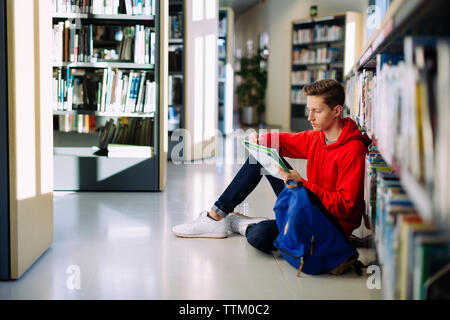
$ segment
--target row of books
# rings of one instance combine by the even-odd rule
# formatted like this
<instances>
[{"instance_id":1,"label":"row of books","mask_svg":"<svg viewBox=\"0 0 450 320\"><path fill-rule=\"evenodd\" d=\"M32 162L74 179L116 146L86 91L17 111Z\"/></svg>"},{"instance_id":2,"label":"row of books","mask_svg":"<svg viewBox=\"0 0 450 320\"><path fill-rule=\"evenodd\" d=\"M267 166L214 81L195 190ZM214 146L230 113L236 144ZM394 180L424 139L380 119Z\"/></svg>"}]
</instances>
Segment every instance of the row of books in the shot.
<instances>
[{"instance_id":1,"label":"row of books","mask_svg":"<svg viewBox=\"0 0 450 320\"><path fill-rule=\"evenodd\" d=\"M120 14L137 15L155 15L156 4L155 0L53 0L53 12L56 14L99 14L116 15Z\"/></svg>"},{"instance_id":2,"label":"row of books","mask_svg":"<svg viewBox=\"0 0 450 320\"><path fill-rule=\"evenodd\" d=\"M105 125L100 128L99 144L98 147L102 150L107 150L109 144L133 145L140 146L147 146L154 147L154 136L155 122L154 118L132 118L120 117L120 118L108 120Z\"/></svg>"},{"instance_id":3,"label":"row of books","mask_svg":"<svg viewBox=\"0 0 450 320\"><path fill-rule=\"evenodd\" d=\"M226 46L226 42L223 40L219 40L218 43L218 58L221 59L226 59L227 50Z\"/></svg>"},{"instance_id":4,"label":"row of books","mask_svg":"<svg viewBox=\"0 0 450 320\"><path fill-rule=\"evenodd\" d=\"M177 14L171 14L169 17L169 25L168 23L169 31L169 39L182 39L183 37L183 26L184 24L182 12Z\"/></svg>"},{"instance_id":5,"label":"row of books","mask_svg":"<svg viewBox=\"0 0 450 320\"><path fill-rule=\"evenodd\" d=\"M310 49L301 48L303 49L298 48L294 48L293 53L293 64L304 64L325 63L330 63L335 62L342 61L343 57L343 53L342 49L338 48L331 47L327 48L326 46L322 48Z\"/></svg>"},{"instance_id":6,"label":"row of books","mask_svg":"<svg viewBox=\"0 0 450 320\"><path fill-rule=\"evenodd\" d=\"M335 25L331 26L323 25L317 25L313 28L303 29L294 30L293 35L293 44L302 44L314 42L331 41L336 41L343 40L344 32L342 26Z\"/></svg>"},{"instance_id":7,"label":"row of books","mask_svg":"<svg viewBox=\"0 0 450 320\"><path fill-rule=\"evenodd\" d=\"M224 16L220 19L219 19L218 36L221 37L226 37L227 33L227 18L228 17Z\"/></svg>"},{"instance_id":8,"label":"row of books","mask_svg":"<svg viewBox=\"0 0 450 320\"><path fill-rule=\"evenodd\" d=\"M291 103L294 104L306 104L307 102L307 97L303 94L302 89L297 88L293 88L291 91Z\"/></svg>"},{"instance_id":9,"label":"row of books","mask_svg":"<svg viewBox=\"0 0 450 320\"><path fill-rule=\"evenodd\" d=\"M183 78L180 76L176 76L170 75L168 78L168 104L171 105L181 105L183 100L182 94L183 90Z\"/></svg>"},{"instance_id":10,"label":"row of books","mask_svg":"<svg viewBox=\"0 0 450 320\"><path fill-rule=\"evenodd\" d=\"M221 60L219 61L218 62L218 79L225 79L226 75L226 62L222 60Z\"/></svg>"},{"instance_id":11,"label":"row of books","mask_svg":"<svg viewBox=\"0 0 450 320\"><path fill-rule=\"evenodd\" d=\"M333 79L337 80L342 78L342 70L338 69L333 69L329 70L316 70L294 71L291 74L291 85L304 85L312 83L319 80L326 79Z\"/></svg>"},{"instance_id":12,"label":"row of books","mask_svg":"<svg viewBox=\"0 0 450 320\"><path fill-rule=\"evenodd\" d=\"M183 70L183 49L178 46L170 46L169 49L169 71L178 72Z\"/></svg>"},{"instance_id":13,"label":"row of books","mask_svg":"<svg viewBox=\"0 0 450 320\"><path fill-rule=\"evenodd\" d=\"M371 226L375 235L375 242L377 254L382 267L382 274L383 292L386 299L412 299L421 300L433 297L438 293L449 295L444 276L449 274L448 262L450 258L450 240L449 233L435 224L426 221L420 216L402 187L400 181L379 153L369 153L366 157L366 172L365 191L366 211L372 222ZM441 289L447 290L444 294Z\"/></svg>"},{"instance_id":14,"label":"row of books","mask_svg":"<svg viewBox=\"0 0 450 320\"><path fill-rule=\"evenodd\" d=\"M83 115L80 114L76 115L59 115L55 117L57 121L54 126L54 131L65 132L69 132L86 133L86 134L90 133L94 133L96 130L96 116L88 115Z\"/></svg>"},{"instance_id":15,"label":"row of books","mask_svg":"<svg viewBox=\"0 0 450 320\"><path fill-rule=\"evenodd\" d=\"M218 84L218 103L223 105L224 104L225 96L225 82L221 81Z\"/></svg>"},{"instance_id":16,"label":"row of books","mask_svg":"<svg viewBox=\"0 0 450 320\"><path fill-rule=\"evenodd\" d=\"M156 110L156 83L148 80L148 72L136 72L132 71L126 72L119 70L107 69L91 71L71 69L72 71L68 68L67 70L61 69L54 70L53 81L53 109L56 111L69 111L79 109L93 110L103 112L130 112L151 113Z\"/></svg>"},{"instance_id":17,"label":"row of books","mask_svg":"<svg viewBox=\"0 0 450 320\"><path fill-rule=\"evenodd\" d=\"M155 64L155 47L156 43L155 32L151 28L139 25L128 27L116 26L118 27L85 25L79 26L73 21L67 20L58 23L53 26L53 61L58 63L61 62L93 62L109 60L110 61L128 61L140 64Z\"/></svg>"},{"instance_id":18,"label":"row of books","mask_svg":"<svg viewBox=\"0 0 450 320\"><path fill-rule=\"evenodd\" d=\"M407 38L405 42L404 57L395 57L391 55L378 55L377 73L366 71L357 74L347 82L348 105L362 126L366 127L369 133L377 138L380 147L391 164L393 159L403 168L407 170L424 188L429 194L433 194L433 182L439 173L435 167L435 158L438 114L435 101L436 69L432 66L436 62L433 57L436 53L436 43L431 44L419 39Z\"/></svg>"}]
</instances>

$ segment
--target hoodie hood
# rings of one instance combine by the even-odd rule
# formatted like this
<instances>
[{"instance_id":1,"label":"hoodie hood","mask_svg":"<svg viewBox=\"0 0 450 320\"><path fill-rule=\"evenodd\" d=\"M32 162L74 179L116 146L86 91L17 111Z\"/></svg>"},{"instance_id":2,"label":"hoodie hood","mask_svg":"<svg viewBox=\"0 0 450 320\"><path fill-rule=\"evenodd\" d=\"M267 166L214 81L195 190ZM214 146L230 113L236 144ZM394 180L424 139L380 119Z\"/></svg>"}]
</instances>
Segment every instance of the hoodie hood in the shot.
<instances>
[{"instance_id":1,"label":"hoodie hood","mask_svg":"<svg viewBox=\"0 0 450 320\"><path fill-rule=\"evenodd\" d=\"M344 126L342 131L336 143L328 145L325 144L325 134L322 130L321 135L321 140L323 144L322 146L326 148L334 148L339 147L353 140L360 140L367 148L371 143L371 141L367 135L361 133L355 121L348 117L342 119Z\"/></svg>"}]
</instances>

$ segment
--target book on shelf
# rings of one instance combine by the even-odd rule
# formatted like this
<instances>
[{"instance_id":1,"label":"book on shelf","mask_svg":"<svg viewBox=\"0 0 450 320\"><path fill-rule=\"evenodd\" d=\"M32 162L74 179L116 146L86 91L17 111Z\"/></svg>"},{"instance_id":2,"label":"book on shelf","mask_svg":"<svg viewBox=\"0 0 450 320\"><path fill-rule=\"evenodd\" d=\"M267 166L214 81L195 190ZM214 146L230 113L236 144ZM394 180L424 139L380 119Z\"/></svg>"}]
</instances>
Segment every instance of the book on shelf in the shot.
<instances>
[{"instance_id":1,"label":"book on shelf","mask_svg":"<svg viewBox=\"0 0 450 320\"><path fill-rule=\"evenodd\" d=\"M294 48L292 54L293 64L300 65L315 64L319 64L321 63L326 64L331 63L338 62L343 60L343 49L334 47L323 47L314 49L298 48Z\"/></svg>"},{"instance_id":2,"label":"book on shelf","mask_svg":"<svg viewBox=\"0 0 450 320\"><path fill-rule=\"evenodd\" d=\"M432 232L419 235L415 237L414 265L413 280L413 294L412 296L414 300L435 299L448 299L448 282L450 270L449 260L450 250L448 235L447 236L441 232Z\"/></svg>"},{"instance_id":3,"label":"book on shelf","mask_svg":"<svg viewBox=\"0 0 450 320\"><path fill-rule=\"evenodd\" d=\"M169 71L176 72L180 72L183 68L183 49L178 46L170 46L169 51Z\"/></svg>"},{"instance_id":4,"label":"book on shelf","mask_svg":"<svg viewBox=\"0 0 450 320\"><path fill-rule=\"evenodd\" d=\"M170 75L168 78L168 104L171 105L181 105L182 103L183 78L183 77L175 75Z\"/></svg>"},{"instance_id":5,"label":"book on shelf","mask_svg":"<svg viewBox=\"0 0 450 320\"><path fill-rule=\"evenodd\" d=\"M99 136L99 142L98 147L103 150L107 150L109 144L131 145L144 146L153 146L154 144L153 137L154 139L154 133L155 123L153 118L131 118L131 119L123 117L115 120L111 119L106 122L105 125L99 128L100 135Z\"/></svg>"},{"instance_id":6,"label":"book on shelf","mask_svg":"<svg viewBox=\"0 0 450 320\"><path fill-rule=\"evenodd\" d=\"M434 80L436 69L432 62L436 51L425 42L406 37L405 42L405 55L387 55L381 54L377 56L377 71L376 75L369 71L358 72L346 82L347 94L346 104L361 125L366 128L370 135L376 137L378 145L389 163L395 162L410 175L430 194L433 187L435 159L436 121L436 111L434 99Z\"/></svg>"},{"instance_id":7,"label":"book on shelf","mask_svg":"<svg viewBox=\"0 0 450 320\"><path fill-rule=\"evenodd\" d=\"M226 37L227 33L228 20L225 14L219 18L218 35L220 37Z\"/></svg>"},{"instance_id":8,"label":"book on shelf","mask_svg":"<svg viewBox=\"0 0 450 320\"><path fill-rule=\"evenodd\" d=\"M174 131L180 128L180 114L181 110L179 110L179 108L173 106L169 106L168 111L168 131Z\"/></svg>"},{"instance_id":9,"label":"book on shelf","mask_svg":"<svg viewBox=\"0 0 450 320\"><path fill-rule=\"evenodd\" d=\"M365 200L376 206L375 210L376 214L374 227L376 249L379 261L383 269L383 291L385 299L426 299L427 283L434 274L427 271L427 265L433 264L445 267L444 260L447 264L450 259L450 252L449 248L450 240L448 232L441 230L433 223L425 221L417 211L408 195L404 191L397 176L389 171L377 171L376 202L372 202L373 194L373 185L366 182L371 178L366 176L365 193ZM381 167L385 165L374 153L366 156L366 162L372 163L378 163ZM438 257L423 256L426 250L435 250L439 252ZM366 175L373 174L373 169L366 170ZM423 239L429 239L428 243ZM440 268L436 267L435 272Z\"/></svg>"},{"instance_id":10,"label":"book on shelf","mask_svg":"<svg viewBox=\"0 0 450 320\"><path fill-rule=\"evenodd\" d=\"M56 131L70 133L70 132L85 133L91 133L95 132L96 128L96 117L89 115L58 115L57 119L58 119L56 124L54 128Z\"/></svg>"},{"instance_id":11,"label":"book on shelf","mask_svg":"<svg viewBox=\"0 0 450 320\"><path fill-rule=\"evenodd\" d=\"M333 79L339 81L342 79L342 69L336 69L324 70L321 69L317 70L310 70L296 71L292 71L291 76L291 84L300 86L310 84L316 81L326 79Z\"/></svg>"},{"instance_id":12,"label":"book on shelf","mask_svg":"<svg viewBox=\"0 0 450 320\"><path fill-rule=\"evenodd\" d=\"M183 14L181 13L174 13L176 14L171 13L169 17L169 25L168 23L169 31L169 39L182 39L183 37L183 25L184 23L183 18Z\"/></svg>"},{"instance_id":13,"label":"book on shelf","mask_svg":"<svg viewBox=\"0 0 450 320\"><path fill-rule=\"evenodd\" d=\"M344 36L344 31L342 26L336 25L329 26L327 25L317 25L312 28L303 28L294 30L293 35L293 45L300 44L304 44L317 42L334 41L338 41L343 40Z\"/></svg>"},{"instance_id":14,"label":"book on shelf","mask_svg":"<svg viewBox=\"0 0 450 320\"><path fill-rule=\"evenodd\" d=\"M130 62L138 64L154 64L155 58L155 32L153 28L147 27L142 25L128 26L117 26L83 25L79 26L73 21L67 20L53 25L53 61L56 63L71 62L69 63L86 62L90 63L103 62Z\"/></svg>"},{"instance_id":15,"label":"book on shelf","mask_svg":"<svg viewBox=\"0 0 450 320\"><path fill-rule=\"evenodd\" d=\"M79 14L116 15L120 14L135 15L155 15L155 0L53 0L53 12L56 14Z\"/></svg>"},{"instance_id":16,"label":"book on shelf","mask_svg":"<svg viewBox=\"0 0 450 320\"><path fill-rule=\"evenodd\" d=\"M73 69L54 69L53 80L53 107L54 111L88 110L101 112L118 113L143 113L148 114L153 113L156 109L156 83L150 80L148 72L125 71L111 68L95 70Z\"/></svg>"},{"instance_id":17,"label":"book on shelf","mask_svg":"<svg viewBox=\"0 0 450 320\"><path fill-rule=\"evenodd\" d=\"M302 89L297 88L293 88L292 90L291 88L291 103L294 104L306 104L307 102L307 97L303 94Z\"/></svg>"},{"instance_id":18,"label":"book on shelf","mask_svg":"<svg viewBox=\"0 0 450 320\"><path fill-rule=\"evenodd\" d=\"M107 147L108 157L135 158L149 158L153 156L153 148L149 146L132 145L120 144L108 144Z\"/></svg>"}]
</instances>

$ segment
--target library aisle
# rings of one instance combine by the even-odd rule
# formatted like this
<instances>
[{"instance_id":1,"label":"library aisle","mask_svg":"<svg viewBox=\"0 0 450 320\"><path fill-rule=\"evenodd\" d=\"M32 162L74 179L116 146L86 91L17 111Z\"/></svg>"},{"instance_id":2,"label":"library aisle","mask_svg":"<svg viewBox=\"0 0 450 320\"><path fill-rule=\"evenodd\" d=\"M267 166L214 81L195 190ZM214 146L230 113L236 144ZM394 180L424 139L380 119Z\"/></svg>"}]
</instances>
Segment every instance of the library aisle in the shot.
<instances>
[{"instance_id":1,"label":"library aisle","mask_svg":"<svg viewBox=\"0 0 450 320\"><path fill-rule=\"evenodd\" d=\"M0 282L0 299L184 299L188 300L197 299L265 299L272 300L287 299L382 299L382 290L366 288L367 275L359 276L352 272L339 276L326 275L314 276L303 274L297 279L295 270L280 256L261 253L249 245L244 237L234 234L223 240L203 239L177 239L171 232L172 226L194 218L201 211L209 208L239 168L239 164L231 164L226 161L224 165L204 164L178 165L170 163L168 169L168 183L166 193L55 193L55 233L54 244L24 275L19 282ZM248 200L250 215L272 217L275 196L268 182L263 180ZM229 159L236 140L231 136L226 140L225 159ZM80 276L79 289L70 287L73 270L78 270ZM361 252L361 261L369 264L371 256L370 252ZM293 163L298 169L304 166Z\"/></svg>"}]
</instances>

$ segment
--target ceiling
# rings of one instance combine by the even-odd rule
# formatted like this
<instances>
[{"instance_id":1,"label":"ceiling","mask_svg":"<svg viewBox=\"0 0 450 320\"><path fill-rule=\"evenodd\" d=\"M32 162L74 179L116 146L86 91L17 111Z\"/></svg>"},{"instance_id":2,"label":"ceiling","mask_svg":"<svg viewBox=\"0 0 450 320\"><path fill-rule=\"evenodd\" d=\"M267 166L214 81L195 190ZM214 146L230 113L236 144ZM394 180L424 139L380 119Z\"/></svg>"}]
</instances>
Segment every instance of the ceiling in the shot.
<instances>
[{"instance_id":1,"label":"ceiling","mask_svg":"<svg viewBox=\"0 0 450 320\"><path fill-rule=\"evenodd\" d=\"M259 0L219 0L219 3L220 7L232 7L236 15L240 15L251 7L255 5L261 1Z\"/></svg>"}]
</instances>

